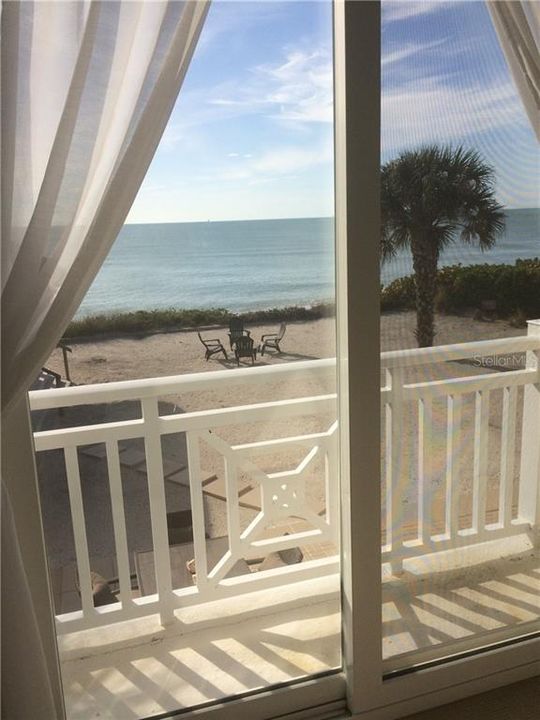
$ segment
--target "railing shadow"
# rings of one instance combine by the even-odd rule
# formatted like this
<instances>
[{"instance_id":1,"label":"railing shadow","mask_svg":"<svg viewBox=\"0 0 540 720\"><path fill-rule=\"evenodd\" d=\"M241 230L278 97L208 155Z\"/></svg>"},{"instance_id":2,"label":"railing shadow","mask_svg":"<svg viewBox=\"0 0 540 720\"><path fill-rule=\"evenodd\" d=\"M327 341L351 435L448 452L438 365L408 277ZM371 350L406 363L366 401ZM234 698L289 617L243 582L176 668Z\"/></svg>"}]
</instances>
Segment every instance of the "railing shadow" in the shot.
<instances>
[{"instance_id":1,"label":"railing shadow","mask_svg":"<svg viewBox=\"0 0 540 720\"><path fill-rule=\"evenodd\" d=\"M404 668L417 651L442 646L441 653L447 654L449 645L459 646L459 641L469 639L480 647L484 639L487 645L492 632L504 632L524 623L537 622L540 616L540 550L530 551L488 561L468 567L418 576L405 571L399 580L393 580L383 584L383 659L403 657Z\"/></svg>"},{"instance_id":2,"label":"railing shadow","mask_svg":"<svg viewBox=\"0 0 540 720\"><path fill-rule=\"evenodd\" d=\"M80 720L98 716L127 720L199 705L237 694L243 694L293 679L336 668L340 665L340 623L337 602L331 605L319 603L264 617L252 617L249 621L213 627L179 636L166 634L153 642L63 664L63 678L68 714ZM325 627L324 634L312 632L314 627Z\"/></svg>"}]
</instances>

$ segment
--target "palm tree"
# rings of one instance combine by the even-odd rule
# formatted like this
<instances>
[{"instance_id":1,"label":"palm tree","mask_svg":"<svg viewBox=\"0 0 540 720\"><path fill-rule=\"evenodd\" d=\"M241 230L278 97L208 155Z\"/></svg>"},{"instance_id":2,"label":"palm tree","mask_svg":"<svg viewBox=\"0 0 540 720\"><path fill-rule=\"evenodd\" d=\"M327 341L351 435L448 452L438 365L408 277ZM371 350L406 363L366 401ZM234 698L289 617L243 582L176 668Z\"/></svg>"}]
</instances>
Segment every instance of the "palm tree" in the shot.
<instances>
[{"instance_id":1,"label":"palm tree","mask_svg":"<svg viewBox=\"0 0 540 720\"><path fill-rule=\"evenodd\" d=\"M394 256L399 249L409 248L412 254L416 291L417 328L415 333L419 347L432 346L434 337L434 306L436 290L438 262L441 251L452 242L477 243L482 250L491 248L504 228L504 213L494 197L494 170L474 151L448 147L429 146L406 152L383 166L381 182L381 205L382 227L381 250L383 262Z\"/></svg>"}]
</instances>

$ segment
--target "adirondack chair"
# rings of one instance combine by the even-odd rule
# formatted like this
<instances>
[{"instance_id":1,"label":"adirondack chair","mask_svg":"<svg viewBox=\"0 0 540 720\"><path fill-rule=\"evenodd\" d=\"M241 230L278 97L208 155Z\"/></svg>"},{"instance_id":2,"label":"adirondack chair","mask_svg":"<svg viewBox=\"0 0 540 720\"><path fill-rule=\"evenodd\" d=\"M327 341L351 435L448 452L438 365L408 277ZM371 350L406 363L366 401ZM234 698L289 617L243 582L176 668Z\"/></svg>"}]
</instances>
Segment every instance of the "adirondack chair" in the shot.
<instances>
[{"instance_id":1,"label":"adirondack chair","mask_svg":"<svg viewBox=\"0 0 540 720\"><path fill-rule=\"evenodd\" d=\"M239 367L241 357L251 357L252 365L253 365L256 358L256 353L257 351L254 347L254 342L252 338L244 335L245 336L240 336L236 339L235 344L234 350L237 361Z\"/></svg>"},{"instance_id":2,"label":"adirondack chair","mask_svg":"<svg viewBox=\"0 0 540 720\"><path fill-rule=\"evenodd\" d=\"M216 338L214 339L206 339L201 336L200 332L197 332L199 339L205 348L205 358L207 362L212 355L223 352L225 359L228 359L227 353L220 340Z\"/></svg>"},{"instance_id":3,"label":"adirondack chair","mask_svg":"<svg viewBox=\"0 0 540 720\"><path fill-rule=\"evenodd\" d=\"M281 323L278 333L266 334L262 335L261 342L261 355L264 355L265 349L269 348L273 348L280 352L281 352L279 344L283 338L286 330L286 323Z\"/></svg>"},{"instance_id":4,"label":"adirondack chair","mask_svg":"<svg viewBox=\"0 0 540 720\"><path fill-rule=\"evenodd\" d=\"M250 331L244 329L244 323L243 319L239 318L231 318L229 325L229 338L231 351L233 349L237 339L245 336L250 337Z\"/></svg>"}]
</instances>

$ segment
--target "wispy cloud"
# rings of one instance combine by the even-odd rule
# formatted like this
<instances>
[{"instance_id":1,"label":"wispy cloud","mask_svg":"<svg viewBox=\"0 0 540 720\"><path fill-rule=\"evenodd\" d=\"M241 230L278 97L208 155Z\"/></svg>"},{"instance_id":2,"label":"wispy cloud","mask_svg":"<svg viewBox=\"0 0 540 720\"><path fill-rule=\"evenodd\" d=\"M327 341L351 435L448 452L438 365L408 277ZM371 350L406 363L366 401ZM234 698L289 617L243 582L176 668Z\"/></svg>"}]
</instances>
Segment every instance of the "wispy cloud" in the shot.
<instances>
[{"instance_id":1,"label":"wispy cloud","mask_svg":"<svg viewBox=\"0 0 540 720\"><path fill-rule=\"evenodd\" d=\"M432 77L423 81L394 88L384 93L382 100L383 149L387 152L394 152L404 147L433 142L457 142L482 135L487 132L523 123L523 116L515 89L511 82L463 88L446 85L443 78Z\"/></svg>"},{"instance_id":2,"label":"wispy cloud","mask_svg":"<svg viewBox=\"0 0 540 720\"><path fill-rule=\"evenodd\" d=\"M166 151L174 149L185 136L185 129L177 122L169 122L165 129L160 142L160 148Z\"/></svg>"},{"instance_id":3,"label":"wispy cloud","mask_svg":"<svg viewBox=\"0 0 540 720\"><path fill-rule=\"evenodd\" d=\"M449 5L449 2L444 0L383 0L382 5L382 18L383 24L412 19L423 15L427 15L436 12Z\"/></svg>"},{"instance_id":4,"label":"wispy cloud","mask_svg":"<svg viewBox=\"0 0 540 720\"><path fill-rule=\"evenodd\" d=\"M266 183L280 183L286 180L308 174L313 170L324 168L324 173L331 172L333 157L333 144L330 136L327 141L320 142L316 144L310 143L308 147L292 144L287 145L275 143L263 152L257 154L245 153L228 153L223 162L213 164L211 168L199 171L192 178L192 182L202 186L219 184L222 186L240 184L244 187Z\"/></svg>"},{"instance_id":5,"label":"wispy cloud","mask_svg":"<svg viewBox=\"0 0 540 720\"><path fill-rule=\"evenodd\" d=\"M291 146L274 148L253 161L252 166L255 173L276 176L304 172L314 167L322 165L332 160L332 148L331 144L326 144L322 146L310 149Z\"/></svg>"},{"instance_id":6,"label":"wispy cloud","mask_svg":"<svg viewBox=\"0 0 540 720\"><path fill-rule=\"evenodd\" d=\"M438 49L446 43L446 40L438 40L427 43L409 43L394 50L384 52L381 61L382 67L386 69L388 66L403 62L418 54L427 52L434 49Z\"/></svg>"},{"instance_id":7,"label":"wispy cloud","mask_svg":"<svg viewBox=\"0 0 540 720\"><path fill-rule=\"evenodd\" d=\"M232 153L227 154L228 162L214 169L211 177L201 174L196 178L198 182L218 182L235 183L240 182L247 185L273 182L301 175L314 169L330 164L333 158L332 142L330 141L306 148L298 145L273 145L259 155Z\"/></svg>"},{"instance_id":8,"label":"wispy cloud","mask_svg":"<svg viewBox=\"0 0 540 720\"><path fill-rule=\"evenodd\" d=\"M332 66L330 54L327 50L321 48L310 52L298 49L290 50L281 62L261 65L252 68L245 82L229 87L214 88L208 101L209 104L242 114L259 113L276 120L303 123L332 123Z\"/></svg>"},{"instance_id":9,"label":"wispy cloud","mask_svg":"<svg viewBox=\"0 0 540 720\"><path fill-rule=\"evenodd\" d=\"M259 27L263 24L269 24L287 16L287 5L280 2L240 2L236 0L214 0L210 6L209 14L197 45L198 54L214 49L220 45L227 46L232 36L250 32L254 28Z\"/></svg>"}]
</instances>

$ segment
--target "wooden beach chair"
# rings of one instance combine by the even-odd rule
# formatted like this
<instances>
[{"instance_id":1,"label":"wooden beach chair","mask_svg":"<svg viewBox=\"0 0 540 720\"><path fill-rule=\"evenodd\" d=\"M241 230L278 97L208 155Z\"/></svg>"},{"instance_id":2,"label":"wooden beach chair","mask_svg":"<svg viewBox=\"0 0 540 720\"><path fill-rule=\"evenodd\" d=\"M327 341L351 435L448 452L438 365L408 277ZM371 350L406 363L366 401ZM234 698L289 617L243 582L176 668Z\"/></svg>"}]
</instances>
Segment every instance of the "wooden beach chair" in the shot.
<instances>
[{"instance_id":1,"label":"wooden beach chair","mask_svg":"<svg viewBox=\"0 0 540 720\"><path fill-rule=\"evenodd\" d=\"M281 352L280 343L283 338L286 331L286 323L282 322L280 325L279 331L276 333L266 334L262 335L261 340L261 355L264 355L265 349L270 348L276 349L279 352Z\"/></svg>"},{"instance_id":2,"label":"wooden beach chair","mask_svg":"<svg viewBox=\"0 0 540 720\"><path fill-rule=\"evenodd\" d=\"M230 319L229 326L229 335L230 347L232 351L235 344L238 339L245 336L250 337L250 331L244 329L244 323L243 319L234 317Z\"/></svg>"},{"instance_id":3,"label":"wooden beach chair","mask_svg":"<svg viewBox=\"0 0 540 720\"><path fill-rule=\"evenodd\" d=\"M200 332L197 332L199 339L205 348L205 358L207 362L212 355L223 352L225 359L228 359L227 353L220 340L216 338L212 339L206 339L201 336Z\"/></svg>"},{"instance_id":4,"label":"wooden beach chair","mask_svg":"<svg viewBox=\"0 0 540 720\"><path fill-rule=\"evenodd\" d=\"M253 365L256 358L256 353L257 351L254 347L254 342L252 338L248 336L239 336L235 342L234 353L239 367L241 357L250 357Z\"/></svg>"}]
</instances>

